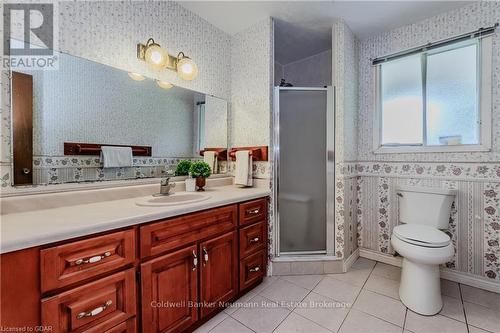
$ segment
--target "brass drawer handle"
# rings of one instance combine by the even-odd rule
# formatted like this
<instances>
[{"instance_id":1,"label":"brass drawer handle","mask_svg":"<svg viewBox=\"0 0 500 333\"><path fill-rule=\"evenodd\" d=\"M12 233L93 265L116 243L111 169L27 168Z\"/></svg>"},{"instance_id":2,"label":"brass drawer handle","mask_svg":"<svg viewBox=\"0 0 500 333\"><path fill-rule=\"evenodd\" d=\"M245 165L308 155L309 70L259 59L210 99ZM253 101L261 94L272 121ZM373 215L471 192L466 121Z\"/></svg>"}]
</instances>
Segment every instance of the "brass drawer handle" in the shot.
<instances>
[{"instance_id":1,"label":"brass drawer handle","mask_svg":"<svg viewBox=\"0 0 500 333\"><path fill-rule=\"evenodd\" d=\"M249 240L249 243L255 243L259 242L260 238L259 237L255 237L255 238Z\"/></svg>"},{"instance_id":2,"label":"brass drawer handle","mask_svg":"<svg viewBox=\"0 0 500 333\"><path fill-rule=\"evenodd\" d=\"M107 257L111 256L111 252L107 251L109 252L105 252L103 255L99 255L84 259L85 258L81 258L75 261L76 266L77 265L86 264L90 264L98 262Z\"/></svg>"},{"instance_id":3,"label":"brass drawer handle","mask_svg":"<svg viewBox=\"0 0 500 333\"><path fill-rule=\"evenodd\" d=\"M77 319L80 319L88 317L92 317L96 316L105 310L113 303L112 300L108 300L102 305L92 310L86 312L82 312L77 315Z\"/></svg>"},{"instance_id":4,"label":"brass drawer handle","mask_svg":"<svg viewBox=\"0 0 500 333\"><path fill-rule=\"evenodd\" d=\"M192 269L193 271L196 270L198 263L198 259L196 254L194 250L192 251L193 259L193 265Z\"/></svg>"},{"instance_id":5,"label":"brass drawer handle","mask_svg":"<svg viewBox=\"0 0 500 333\"><path fill-rule=\"evenodd\" d=\"M206 248L205 247L203 248L204 258L205 264L208 263L209 259L208 252Z\"/></svg>"},{"instance_id":6,"label":"brass drawer handle","mask_svg":"<svg viewBox=\"0 0 500 333\"><path fill-rule=\"evenodd\" d=\"M261 269L260 268L259 266L255 266L254 268L250 268L249 271L252 272L257 272Z\"/></svg>"},{"instance_id":7,"label":"brass drawer handle","mask_svg":"<svg viewBox=\"0 0 500 333\"><path fill-rule=\"evenodd\" d=\"M260 212L260 208L255 208L257 209L249 210L246 212L249 214L253 214L251 215L258 214Z\"/></svg>"}]
</instances>

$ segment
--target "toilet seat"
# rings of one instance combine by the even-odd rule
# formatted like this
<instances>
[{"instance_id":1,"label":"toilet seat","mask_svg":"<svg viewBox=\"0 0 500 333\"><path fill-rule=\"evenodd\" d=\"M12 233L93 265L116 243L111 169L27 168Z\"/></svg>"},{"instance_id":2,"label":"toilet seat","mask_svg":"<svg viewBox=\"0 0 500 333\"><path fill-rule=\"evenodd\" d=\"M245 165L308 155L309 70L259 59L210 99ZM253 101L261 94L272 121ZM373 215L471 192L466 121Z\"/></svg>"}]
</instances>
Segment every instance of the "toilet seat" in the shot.
<instances>
[{"instance_id":1,"label":"toilet seat","mask_svg":"<svg viewBox=\"0 0 500 333\"><path fill-rule=\"evenodd\" d=\"M405 224L394 227L393 231L393 235L402 241L411 244L423 247L434 248L438 248L445 247L449 245L451 241L450 237L445 233L435 228L429 226L412 224Z\"/></svg>"}]
</instances>

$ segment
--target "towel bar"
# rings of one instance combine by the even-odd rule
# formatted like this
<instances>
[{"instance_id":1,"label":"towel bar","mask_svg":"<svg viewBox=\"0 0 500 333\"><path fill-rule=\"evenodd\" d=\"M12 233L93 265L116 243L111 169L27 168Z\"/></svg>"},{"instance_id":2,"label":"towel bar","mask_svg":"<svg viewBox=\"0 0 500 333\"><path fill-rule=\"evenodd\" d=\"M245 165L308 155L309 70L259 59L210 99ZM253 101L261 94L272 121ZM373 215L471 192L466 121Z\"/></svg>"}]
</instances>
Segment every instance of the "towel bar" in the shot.
<instances>
[{"instance_id":1,"label":"towel bar","mask_svg":"<svg viewBox=\"0 0 500 333\"><path fill-rule=\"evenodd\" d=\"M134 146L126 145L104 144L80 143L64 142L64 155L100 155L101 150L101 146L131 147L134 156L152 156L152 148L149 146Z\"/></svg>"},{"instance_id":2,"label":"towel bar","mask_svg":"<svg viewBox=\"0 0 500 333\"><path fill-rule=\"evenodd\" d=\"M250 151L250 156L252 156L253 161L268 161L268 146L256 146L252 147L235 147L230 149L228 155L233 162L236 158L236 152L239 151L246 150Z\"/></svg>"},{"instance_id":3,"label":"towel bar","mask_svg":"<svg viewBox=\"0 0 500 333\"><path fill-rule=\"evenodd\" d=\"M214 151L216 156L218 160L222 161L226 161L227 159L227 149L225 148L206 148L202 150L200 150L200 155L203 156L204 156L204 152L209 151Z\"/></svg>"}]
</instances>

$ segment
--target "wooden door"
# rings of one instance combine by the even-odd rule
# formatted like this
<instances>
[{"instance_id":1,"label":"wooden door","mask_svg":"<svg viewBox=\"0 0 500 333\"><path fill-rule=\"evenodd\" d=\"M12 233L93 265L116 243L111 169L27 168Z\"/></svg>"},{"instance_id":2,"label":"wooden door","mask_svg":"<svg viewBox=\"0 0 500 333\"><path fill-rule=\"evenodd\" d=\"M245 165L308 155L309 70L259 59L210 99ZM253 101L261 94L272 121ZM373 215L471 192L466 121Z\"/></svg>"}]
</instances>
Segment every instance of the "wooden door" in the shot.
<instances>
[{"instance_id":1,"label":"wooden door","mask_svg":"<svg viewBox=\"0 0 500 333\"><path fill-rule=\"evenodd\" d=\"M198 319L196 303L198 299L198 260L197 246L193 245L141 264L142 308L142 327L144 333L159 332L179 332L190 326Z\"/></svg>"},{"instance_id":2,"label":"wooden door","mask_svg":"<svg viewBox=\"0 0 500 333\"><path fill-rule=\"evenodd\" d=\"M33 183L32 173L33 163L33 76L17 72L12 72L12 140L13 162L13 183L16 185L25 185Z\"/></svg>"},{"instance_id":3,"label":"wooden door","mask_svg":"<svg viewBox=\"0 0 500 333\"><path fill-rule=\"evenodd\" d=\"M237 232L233 231L200 244L201 277L200 280L201 296L200 301L202 305L201 310L201 316L202 318L214 311L224 302L228 301L236 295L238 288L237 263L238 265L237 240Z\"/></svg>"}]
</instances>

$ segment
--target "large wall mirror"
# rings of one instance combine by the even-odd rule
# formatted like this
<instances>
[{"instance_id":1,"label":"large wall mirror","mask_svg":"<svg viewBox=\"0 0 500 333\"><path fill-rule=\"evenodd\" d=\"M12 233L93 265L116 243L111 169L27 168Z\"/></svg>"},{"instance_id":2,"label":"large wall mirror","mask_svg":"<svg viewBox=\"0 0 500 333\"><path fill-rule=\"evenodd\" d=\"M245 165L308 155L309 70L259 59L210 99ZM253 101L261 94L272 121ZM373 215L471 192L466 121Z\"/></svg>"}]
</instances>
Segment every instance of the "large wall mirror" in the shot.
<instances>
[{"instance_id":1,"label":"large wall mirror","mask_svg":"<svg viewBox=\"0 0 500 333\"><path fill-rule=\"evenodd\" d=\"M14 185L25 184L48 184L157 177L173 173L178 162L184 159L192 160L203 159L204 151L217 150L220 160L213 173L225 173L227 166L223 155L227 148L227 102L222 99L171 85L67 54L59 53L58 70L12 71L11 76ZM103 146L133 146L133 165L129 167L103 168L99 148Z\"/></svg>"}]
</instances>

